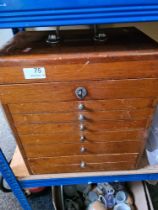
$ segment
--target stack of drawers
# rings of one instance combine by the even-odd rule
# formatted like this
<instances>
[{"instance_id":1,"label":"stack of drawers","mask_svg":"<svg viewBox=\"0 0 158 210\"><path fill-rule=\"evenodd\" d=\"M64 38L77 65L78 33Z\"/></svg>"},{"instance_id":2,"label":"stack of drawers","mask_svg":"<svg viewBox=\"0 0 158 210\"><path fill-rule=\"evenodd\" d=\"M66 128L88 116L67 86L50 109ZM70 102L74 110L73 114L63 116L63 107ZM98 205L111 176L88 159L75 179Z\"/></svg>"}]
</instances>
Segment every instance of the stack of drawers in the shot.
<instances>
[{"instance_id":1,"label":"stack of drawers","mask_svg":"<svg viewBox=\"0 0 158 210\"><path fill-rule=\"evenodd\" d=\"M73 36L70 32L64 32L63 41L57 45L49 46L45 43L48 32L24 32L17 35L12 42L1 51L0 64L1 64L0 75L0 99L29 170L32 174L62 173L125 170L133 169L137 167L145 146L145 135L150 124L157 101L158 91L158 44L134 28L120 28L118 29L105 29L108 37L107 42L94 42L91 38L90 32L75 32ZM28 78L27 72L34 70L34 74ZM42 71L43 76L35 78L40 75ZM80 38L75 41L76 37Z\"/></svg>"}]
</instances>

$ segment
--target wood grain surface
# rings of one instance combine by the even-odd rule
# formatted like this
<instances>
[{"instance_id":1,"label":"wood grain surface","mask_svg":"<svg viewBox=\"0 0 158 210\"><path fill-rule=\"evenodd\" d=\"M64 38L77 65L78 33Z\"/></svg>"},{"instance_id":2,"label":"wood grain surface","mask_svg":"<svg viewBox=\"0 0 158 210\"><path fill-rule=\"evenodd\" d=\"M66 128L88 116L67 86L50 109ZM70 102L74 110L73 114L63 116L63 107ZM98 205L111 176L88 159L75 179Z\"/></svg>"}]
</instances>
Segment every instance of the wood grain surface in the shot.
<instances>
[{"instance_id":1,"label":"wood grain surface","mask_svg":"<svg viewBox=\"0 0 158 210\"><path fill-rule=\"evenodd\" d=\"M34 102L38 102L45 101L43 102L64 101L70 101L78 99L75 94L75 90L79 87L85 87L88 93L85 99L88 100L111 99L132 98L148 98L157 97L158 93L157 94L158 84L158 79L137 79L139 80L134 79L128 80L109 80L81 82L53 83L46 83L40 84L36 83L34 84L12 85L8 85L0 86L0 98L3 103L13 103Z\"/></svg>"},{"instance_id":2,"label":"wood grain surface","mask_svg":"<svg viewBox=\"0 0 158 210\"><path fill-rule=\"evenodd\" d=\"M158 44L153 40L143 33L135 28L131 27L127 27L123 28L109 28L103 29L103 33L107 34L108 39L104 42L96 42L93 40L94 32L93 30L65 30L61 31L62 40L59 44L55 45L51 45L46 43L49 34L52 34L52 31L43 31L37 32L33 31L29 32L22 32L16 35L4 48L0 50L0 60L1 66L6 66L29 65L41 65L45 61L46 63L57 64L70 64L89 61L93 63L93 62L97 62L102 61L103 63L108 62L134 60L144 60L156 59L158 55Z\"/></svg>"},{"instance_id":3,"label":"wood grain surface","mask_svg":"<svg viewBox=\"0 0 158 210\"><path fill-rule=\"evenodd\" d=\"M89 80L89 75L91 75L91 80L114 79L128 79L149 78L153 78L158 77L157 67L158 65L158 60L145 60L141 61L123 61L112 63L114 62L98 63L92 63L88 61L82 63L76 64L66 64L60 65L60 63L55 65L49 65L44 61L39 65L44 67L46 71L46 79L25 79L24 75L23 68L28 68L32 66L28 63L21 65L15 65L14 68L12 66L8 67L1 67L0 72L0 84L6 84L13 83L11 84L22 83L32 83L37 82L41 83L52 82L52 81L56 82L63 81L61 82L68 81L85 80Z\"/></svg>"},{"instance_id":4,"label":"wood grain surface","mask_svg":"<svg viewBox=\"0 0 158 210\"><path fill-rule=\"evenodd\" d=\"M76 132L80 133L80 124L78 123L58 123L54 124L50 123L48 124L44 124L40 123L42 124L21 124L16 125L17 130L19 133L20 134L45 134L60 133L62 132L66 134L70 132ZM88 122L84 122L83 124L85 128L84 130L87 131L93 132L105 130L105 131L116 130L123 130L125 131L130 130L141 129L146 128L148 121L146 120L127 121L125 120L113 121L115 120L105 120L107 121L93 122L94 123Z\"/></svg>"},{"instance_id":5,"label":"wood grain surface","mask_svg":"<svg viewBox=\"0 0 158 210\"><path fill-rule=\"evenodd\" d=\"M41 159L30 159L32 160L28 161L31 168L33 174L51 174L52 172L57 173L72 173L73 170L74 174L76 172L87 172L106 171L112 171L131 170L135 168L135 163L132 162L134 161L116 162L90 163L86 164L86 167L81 169L80 164L60 165L55 165L54 166L53 161L50 161L46 162L46 160L41 162Z\"/></svg>"},{"instance_id":6,"label":"wood grain surface","mask_svg":"<svg viewBox=\"0 0 158 210\"><path fill-rule=\"evenodd\" d=\"M69 144L57 144L45 145L41 145L35 144L34 146L30 145L24 145L24 148L26 152L27 157L30 158L48 157L63 156L68 156L86 154L94 154L92 155L99 154L117 154L122 153L120 154L127 153L139 153L142 145L142 141L123 141L119 142L115 142L97 143L86 143L80 144L75 143ZM81 147L84 147L85 151L81 152Z\"/></svg>"},{"instance_id":7,"label":"wood grain surface","mask_svg":"<svg viewBox=\"0 0 158 210\"><path fill-rule=\"evenodd\" d=\"M10 110L13 114L22 114L37 113L35 114L42 113L57 113L61 112L64 113L78 111L78 106L79 104L83 104L85 108L84 109L83 111L90 111L88 112L97 111L104 111L111 110L109 111L116 110L130 110L151 108L155 107L157 103L155 99L153 98L135 98L127 99L121 98L123 99L119 99L99 100L93 100L64 102L57 102L55 101L47 103L43 102L37 103L18 103L13 104L13 103L8 105Z\"/></svg>"},{"instance_id":8,"label":"wood grain surface","mask_svg":"<svg viewBox=\"0 0 158 210\"><path fill-rule=\"evenodd\" d=\"M73 122L77 122L79 121L79 117L81 114L84 118L84 121L93 122L108 120L139 120L146 119L151 116L152 116L153 112L153 109L148 109L130 110L132 111L125 110L105 111L85 112L80 112L58 113L54 113L30 114L13 114L13 118L16 124L33 124L38 123L36 124L43 123L58 123Z\"/></svg>"},{"instance_id":9,"label":"wood grain surface","mask_svg":"<svg viewBox=\"0 0 158 210\"><path fill-rule=\"evenodd\" d=\"M80 135L82 135L85 137L85 142L93 143L98 142L112 142L134 140L138 140L142 141L144 140L145 130L143 129L137 130L125 130L127 131L122 130L116 131L118 130L102 131L91 132L87 131L81 132L79 136L79 133L77 132L71 132L66 134L62 132L57 133L45 134L47 133L41 134L27 134L23 135L21 134L19 135L22 143L24 145L33 145L31 146L38 145L45 145L69 143L81 143L80 138Z\"/></svg>"},{"instance_id":10,"label":"wood grain surface","mask_svg":"<svg viewBox=\"0 0 158 210\"><path fill-rule=\"evenodd\" d=\"M124 162L128 160L130 162L134 161L133 162L133 164L138 156L138 153L130 153L126 154L127 153L123 154L94 154L82 155L64 156L49 157L31 158L30 160L30 158L27 160L34 162L32 161L40 160L44 162L44 161L48 162L47 161L51 162L52 161L54 165L75 164L80 164L82 160L83 161L87 163L96 163L113 162Z\"/></svg>"}]
</instances>

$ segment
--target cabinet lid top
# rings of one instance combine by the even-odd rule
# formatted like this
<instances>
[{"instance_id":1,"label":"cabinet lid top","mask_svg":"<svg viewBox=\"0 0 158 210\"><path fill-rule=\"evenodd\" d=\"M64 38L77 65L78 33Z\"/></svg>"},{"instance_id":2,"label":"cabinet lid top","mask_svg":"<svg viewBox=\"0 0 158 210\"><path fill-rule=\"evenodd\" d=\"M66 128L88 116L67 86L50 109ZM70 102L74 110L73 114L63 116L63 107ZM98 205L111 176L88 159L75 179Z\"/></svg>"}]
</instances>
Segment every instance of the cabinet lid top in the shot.
<instances>
[{"instance_id":1,"label":"cabinet lid top","mask_svg":"<svg viewBox=\"0 0 158 210\"><path fill-rule=\"evenodd\" d=\"M101 29L100 32L106 34L107 38L106 41L93 41L94 34L92 30L66 30L60 31L60 42L57 44L49 44L46 42L48 35L54 33L51 31L31 31L21 32L16 35L4 48L0 50L0 62L4 62L5 59L12 61L12 60L23 59L35 60L40 59L47 59L56 62L60 62L67 60L78 60L87 59L92 60L103 59L109 60L114 59L118 60L129 59L136 59L141 56L149 57L158 56L158 43L150 38L146 35L137 29L133 27L129 27L127 28L113 28Z\"/></svg>"}]
</instances>

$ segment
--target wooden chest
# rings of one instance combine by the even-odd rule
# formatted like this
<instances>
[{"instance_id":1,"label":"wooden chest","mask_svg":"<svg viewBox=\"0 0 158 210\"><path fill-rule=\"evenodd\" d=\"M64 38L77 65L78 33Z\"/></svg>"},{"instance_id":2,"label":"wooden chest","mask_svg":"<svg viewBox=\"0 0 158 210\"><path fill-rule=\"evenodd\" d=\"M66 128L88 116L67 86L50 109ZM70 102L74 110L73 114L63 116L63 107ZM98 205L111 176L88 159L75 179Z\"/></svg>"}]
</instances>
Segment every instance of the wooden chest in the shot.
<instances>
[{"instance_id":1,"label":"wooden chest","mask_svg":"<svg viewBox=\"0 0 158 210\"><path fill-rule=\"evenodd\" d=\"M104 29L107 36L106 42L101 42L93 41L91 31L65 31L61 33L61 42L50 46L46 41L47 37L50 32L24 32L20 33L5 47L0 52L0 99L4 109L29 170L33 174L60 173L124 170L129 170L138 167L140 158L144 150L146 138L146 132L150 124L155 107L157 103L158 91L158 44L149 38L141 32L134 28L120 28L116 29Z\"/></svg>"}]
</instances>

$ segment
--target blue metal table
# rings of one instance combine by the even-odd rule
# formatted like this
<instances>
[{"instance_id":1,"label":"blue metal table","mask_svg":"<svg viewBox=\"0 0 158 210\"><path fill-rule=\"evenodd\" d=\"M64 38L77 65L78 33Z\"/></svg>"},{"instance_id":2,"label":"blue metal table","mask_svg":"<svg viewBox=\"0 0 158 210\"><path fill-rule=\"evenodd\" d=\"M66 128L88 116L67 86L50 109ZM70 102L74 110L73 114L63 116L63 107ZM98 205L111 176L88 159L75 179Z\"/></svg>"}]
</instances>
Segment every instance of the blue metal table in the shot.
<instances>
[{"instance_id":1,"label":"blue metal table","mask_svg":"<svg viewBox=\"0 0 158 210\"><path fill-rule=\"evenodd\" d=\"M61 0L0 0L0 28L26 27L45 26L52 26L75 25L95 24L124 23L131 22L158 21L158 0L94 0L67 0L69 1Z\"/></svg>"}]
</instances>

